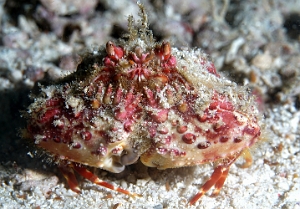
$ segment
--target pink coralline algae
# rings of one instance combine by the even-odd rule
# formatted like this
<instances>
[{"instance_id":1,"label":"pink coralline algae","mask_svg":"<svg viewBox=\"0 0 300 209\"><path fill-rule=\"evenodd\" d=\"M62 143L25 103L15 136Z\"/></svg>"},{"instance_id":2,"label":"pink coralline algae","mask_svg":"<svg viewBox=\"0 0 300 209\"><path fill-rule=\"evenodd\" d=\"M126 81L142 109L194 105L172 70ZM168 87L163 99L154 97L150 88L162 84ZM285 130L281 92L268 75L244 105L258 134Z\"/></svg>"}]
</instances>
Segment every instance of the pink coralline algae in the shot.
<instances>
[{"instance_id":1,"label":"pink coralline algae","mask_svg":"<svg viewBox=\"0 0 300 209\"><path fill-rule=\"evenodd\" d=\"M41 93L29 107L27 116L28 122L26 136L32 139L38 147L42 148L54 158L67 180L72 190L80 192L73 170L95 183L120 192L133 196L137 195L121 188L117 188L103 181L87 170L84 165L100 168L115 173L122 172L126 166L134 163L139 159L147 166L162 169L197 165L211 162L215 162L216 166L211 177L200 189L199 193L190 200L190 205L194 203L213 186L215 186L214 194L218 194L226 179L230 166L242 153L246 160L245 166L251 165L251 156L247 149L258 141L261 131L258 112L253 97L245 87L240 87L219 75L213 64L201 50L180 50L176 48L172 48L169 42L156 43L148 27L147 16L142 5L140 5L142 26L138 28L134 27L133 17L129 17L129 33L125 39L115 43L110 41L98 52L85 57L75 73L67 77L57 85L42 87Z\"/></svg>"}]
</instances>

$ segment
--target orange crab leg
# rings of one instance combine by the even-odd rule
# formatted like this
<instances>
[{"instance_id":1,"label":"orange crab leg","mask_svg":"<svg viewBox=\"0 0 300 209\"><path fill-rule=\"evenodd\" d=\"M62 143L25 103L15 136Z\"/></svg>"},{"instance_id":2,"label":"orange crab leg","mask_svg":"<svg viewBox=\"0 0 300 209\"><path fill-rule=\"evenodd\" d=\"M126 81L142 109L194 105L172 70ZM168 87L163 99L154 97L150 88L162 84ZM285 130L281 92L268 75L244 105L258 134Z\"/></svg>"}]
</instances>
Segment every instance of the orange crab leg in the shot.
<instances>
[{"instance_id":1,"label":"orange crab leg","mask_svg":"<svg viewBox=\"0 0 300 209\"><path fill-rule=\"evenodd\" d=\"M229 169L229 167L226 167L226 168L221 175L219 179L216 183L215 185L215 189L213 193L212 192L212 196L214 196L218 195L220 191L223 186L228 175Z\"/></svg>"},{"instance_id":2,"label":"orange crab leg","mask_svg":"<svg viewBox=\"0 0 300 209\"><path fill-rule=\"evenodd\" d=\"M134 193L132 193L128 191L118 187L114 187L113 185L101 180L95 175L84 167L79 165L75 163L73 163L72 166L73 169L82 176L87 179L96 184L121 193L128 195L132 197L141 196L141 195Z\"/></svg>"},{"instance_id":3,"label":"orange crab leg","mask_svg":"<svg viewBox=\"0 0 300 209\"><path fill-rule=\"evenodd\" d=\"M59 168L61 172L66 180L68 185L69 185L70 189L77 193L80 193L80 188L78 187L78 183L73 170L71 167L67 166L59 166Z\"/></svg>"},{"instance_id":4,"label":"orange crab leg","mask_svg":"<svg viewBox=\"0 0 300 209\"><path fill-rule=\"evenodd\" d=\"M199 199L213 186L217 184L222 176L224 176L223 174L227 172L228 174L229 167L224 167L222 164L221 166L217 166L211 176L209 180L202 186L200 190L190 201L190 205L193 205ZM223 181L222 184L223 185L227 175L226 174L224 180L220 180ZM218 185L221 186L221 183Z\"/></svg>"},{"instance_id":5,"label":"orange crab leg","mask_svg":"<svg viewBox=\"0 0 300 209\"><path fill-rule=\"evenodd\" d=\"M252 159L249 151L244 149L241 153L237 153L234 155L228 158L227 161L222 164L217 166L211 176L209 180L205 182L205 184L201 187L199 192L190 200L189 204L192 205L202 197L211 187L215 186L215 190L212 194L212 196L218 195L220 191L223 186L226 179L228 175L229 169L232 163L234 163L237 158L243 153L244 154L245 153L246 158L245 156L246 163L251 159Z\"/></svg>"},{"instance_id":6,"label":"orange crab leg","mask_svg":"<svg viewBox=\"0 0 300 209\"><path fill-rule=\"evenodd\" d=\"M253 161L252 156L248 148L247 148L243 150L242 155L245 160L245 163L240 167L244 168L247 168L251 166Z\"/></svg>"}]
</instances>

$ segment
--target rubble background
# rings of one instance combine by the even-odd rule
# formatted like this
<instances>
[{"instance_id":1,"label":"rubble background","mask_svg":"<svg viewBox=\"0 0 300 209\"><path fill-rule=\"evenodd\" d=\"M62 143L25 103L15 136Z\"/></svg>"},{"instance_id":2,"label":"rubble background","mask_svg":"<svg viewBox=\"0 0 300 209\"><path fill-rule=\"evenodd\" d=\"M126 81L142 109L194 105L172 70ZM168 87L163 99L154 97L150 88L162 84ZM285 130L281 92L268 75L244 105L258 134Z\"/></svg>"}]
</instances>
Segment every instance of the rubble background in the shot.
<instances>
[{"instance_id":1,"label":"rubble background","mask_svg":"<svg viewBox=\"0 0 300 209\"><path fill-rule=\"evenodd\" d=\"M133 199L94 185L85 180L81 181L82 195L77 195L69 190L57 168L51 164L46 156L25 140L20 138L18 133L20 129L26 127L24 119L20 117L20 110L24 111L31 101L28 95L41 83L52 82L74 71L84 54L97 49L108 41L120 38L127 31L127 16L132 15L138 20L138 7L135 0L122 1L93 0L0 0L0 164L0 208L151 208L155 209L170 208L186 208L186 202L197 193L199 187L209 178L213 170L212 165L205 165L161 171L138 164L130 166L124 173L114 174L98 169L93 170L101 178L134 192L141 193L144 197ZM143 0L142 2L148 11L150 27L158 41L169 40L175 47L199 47L209 54L219 72L242 85L247 85L257 96L260 109L265 118L268 132L266 139L251 150L254 160L253 165L247 169L240 168L242 159L232 166L227 180L219 196L213 198L206 194L193 208L300 208L300 85L300 0L255 0L251 1L233 0L188 0L184 1L178 0Z\"/></svg>"}]
</instances>

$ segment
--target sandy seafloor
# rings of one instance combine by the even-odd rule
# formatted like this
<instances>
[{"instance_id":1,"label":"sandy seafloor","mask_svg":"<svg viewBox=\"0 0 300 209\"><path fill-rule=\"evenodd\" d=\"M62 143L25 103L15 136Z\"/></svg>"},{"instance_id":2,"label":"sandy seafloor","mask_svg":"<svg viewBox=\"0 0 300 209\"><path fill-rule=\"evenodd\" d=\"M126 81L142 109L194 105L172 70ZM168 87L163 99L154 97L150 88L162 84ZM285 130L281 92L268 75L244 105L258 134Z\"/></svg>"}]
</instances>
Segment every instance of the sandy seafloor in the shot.
<instances>
[{"instance_id":1,"label":"sandy seafloor","mask_svg":"<svg viewBox=\"0 0 300 209\"><path fill-rule=\"evenodd\" d=\"M55 80L75 69L81 55L121 36L126 30L127 16L131 14L137 19L138 8L135 1L75 0L0 0L0 141L0 208L151 208L155 209L170 208L188 208L187 203L210 176L214 168L211 164L160 171L138 164L130 166L125 172L117 175L98 169L93 170L101 179L143 195L139 198L133 199L92 184L85 180L80 180L82 194L78 195L70 190L58 170L47 158L18 136L18 130L26 125L19 111L24 110L30 103L28 96L35 83ZM177 47L199 47L209 54L221 74L243 85L248 85L258 96L261 113L264 117L268 132L265 140L251 149L254 161L252 167L245 169L239 168L244 160L239 159L231 168L223 189L217 197L211 197L209 192L191 208L273 208L296 209L300 208L300 48L300 1L294 0L209 1L192 0L157 1L142 1L149 13L150 28L159 41L167 39Z\"/></svg>"}]
</instances>

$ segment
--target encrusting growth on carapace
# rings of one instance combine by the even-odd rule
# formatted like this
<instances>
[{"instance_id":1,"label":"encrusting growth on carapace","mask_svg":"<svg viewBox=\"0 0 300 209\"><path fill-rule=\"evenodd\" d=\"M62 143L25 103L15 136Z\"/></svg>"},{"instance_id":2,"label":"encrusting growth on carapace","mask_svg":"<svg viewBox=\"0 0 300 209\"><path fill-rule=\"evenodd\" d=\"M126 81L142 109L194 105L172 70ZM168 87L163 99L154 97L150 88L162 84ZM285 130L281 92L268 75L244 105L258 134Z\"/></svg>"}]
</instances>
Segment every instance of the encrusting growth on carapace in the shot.
<instances>
[{"instance_id":1,"label":"encrusting growth on carapace","mask_svg":"<svg viewBox=\"0 0 300 209\"><path fill-rule=\"evenodd\" d=\"M261 130L259 114L254 102L254 98L245 87L240 87L219 75L213 64L200 49L184 50L173 48L169 42L156 43L152 33L148 27L147 15L142 5L138 4L140 8L140 28L136 26L131 15L128 20L129 32L124 38L115 43L110 41L96 54L85 57L75 73L67 77L58 84L41 88L41 93L28 108L27 119L28 119L27 134L36 144L54 158L68 182L70 188L76 192L80 191L73 170L94 183L131 196L138 196L124 189L115 187L101 180L89 171L85 166L97 167L115 173L123 172L125 166L135 163L139 158L144 165L163 169L197 165L206 163L215 162L216 166L210 178L200 189L199 193L189 201L192 205L213 186L215 187L214 196L219 193L226 179L230 166L243 153L246 160L246 166L251 166L252 159L247 149L259 140Z\"/></svg>"}]
</instances>

